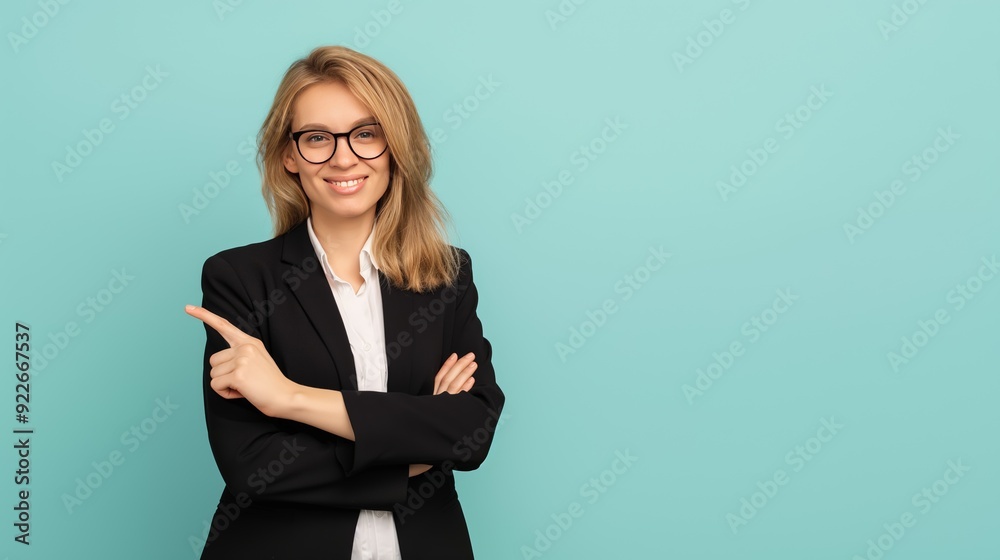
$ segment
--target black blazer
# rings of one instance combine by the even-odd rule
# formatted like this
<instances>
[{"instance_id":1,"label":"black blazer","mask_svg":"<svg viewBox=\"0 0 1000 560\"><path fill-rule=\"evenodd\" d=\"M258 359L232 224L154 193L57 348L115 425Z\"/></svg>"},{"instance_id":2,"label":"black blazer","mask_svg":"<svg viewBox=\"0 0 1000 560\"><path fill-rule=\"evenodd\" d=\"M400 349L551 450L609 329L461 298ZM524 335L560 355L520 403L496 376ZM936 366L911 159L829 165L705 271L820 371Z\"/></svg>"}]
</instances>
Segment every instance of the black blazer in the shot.
<instances>
[{"instance_id":1,"label":"black blazer","mask_svg":"<svg viewBox=\"0 0 1000 560\"><path fill-rule=\"evenodd\" d=\"M206 424L211 449L225 484L203 552L202 559L349 559L360 509L392 509L402 560L473 558L472 545L451 472L476 470L486 458L505 398L496 381L491 359L492 351L477 314L477 292L467 251L453 247L463 262L457 284L423 294L391 287L380 271L388 370L387 392L359 391L352 352L336 302L303 222L286 233L270 240L222 251L205 260L202 273L203 306L261 340L283 373L298 384L341 391L356 435L354 442L305 424L267 417L245 399L226 400L211 390L209 357L229 345L207 324L203 379ZM478 365L473 388L465 393L433 395L434 377L452 351L461 356L472 351ZM408 464L433 464L428 473L408 478Z\"/></svg>"}]
</instances>

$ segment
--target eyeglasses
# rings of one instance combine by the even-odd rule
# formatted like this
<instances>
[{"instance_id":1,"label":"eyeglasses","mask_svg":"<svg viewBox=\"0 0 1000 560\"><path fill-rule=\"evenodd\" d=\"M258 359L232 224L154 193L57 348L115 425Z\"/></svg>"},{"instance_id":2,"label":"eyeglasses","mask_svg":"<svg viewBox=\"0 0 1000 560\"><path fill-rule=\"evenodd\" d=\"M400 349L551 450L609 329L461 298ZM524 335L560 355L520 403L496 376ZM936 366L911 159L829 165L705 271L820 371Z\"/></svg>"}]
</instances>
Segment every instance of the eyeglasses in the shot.
<instances>
[{"instance_id":1,"label":"eyeglasses","mask_svg":"<svg viewBox=\"0 0 1000 560\"><path fill-rule=\"evenodd\" d=\"M349 148L359 159L374 159L382 155L388 147L385 135L379 123L367 123L358 126L345 133L335 133L323 130L306 130L289 133L289 137L295 142L299 153L308 163L319 164L329 161L333 156L336 150L339 137L346 137Z\"/></svg>"}]
</instances>

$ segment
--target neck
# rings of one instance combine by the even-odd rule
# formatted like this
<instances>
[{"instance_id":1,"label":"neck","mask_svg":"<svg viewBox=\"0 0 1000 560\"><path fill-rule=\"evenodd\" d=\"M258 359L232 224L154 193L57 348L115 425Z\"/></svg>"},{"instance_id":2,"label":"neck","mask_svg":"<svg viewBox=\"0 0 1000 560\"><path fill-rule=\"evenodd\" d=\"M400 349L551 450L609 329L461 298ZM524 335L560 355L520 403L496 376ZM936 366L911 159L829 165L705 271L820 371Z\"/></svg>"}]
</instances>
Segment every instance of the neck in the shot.
<instances>
[{"instance_id":1,"label":"neck","mask_svg":"<svg viewBox=\"0 0 1000 560\"><path fill-rule=\"evenodd\" d=\"M369 212L353 218L333 218L319 212L311 212L311 219L312 227L316 236L331 262L355 262L373 228L375 215L374 208Z\"/></svg>"}]
</instances>

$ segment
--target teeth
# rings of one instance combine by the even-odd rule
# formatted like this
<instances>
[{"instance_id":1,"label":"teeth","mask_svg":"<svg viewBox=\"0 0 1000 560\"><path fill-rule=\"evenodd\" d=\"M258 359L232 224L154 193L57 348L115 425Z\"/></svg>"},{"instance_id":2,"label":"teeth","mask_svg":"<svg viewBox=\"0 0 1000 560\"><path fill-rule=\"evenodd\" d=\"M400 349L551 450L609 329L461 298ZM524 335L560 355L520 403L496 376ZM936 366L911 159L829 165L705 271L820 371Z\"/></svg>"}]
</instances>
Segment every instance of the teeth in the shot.
<instances>
[{"instance_id":1,"label":"teeth","mask_svg":"<svg viewBox=\"0 0 1000 560\"><path fill-rule=\"evenodd\" d=\"M328 182L337 186L344 187L349 187L354 186L361 182L365 178L364 177L350 181L343 182L339 181L328 181Z\"/></svg>"}]
</instances>

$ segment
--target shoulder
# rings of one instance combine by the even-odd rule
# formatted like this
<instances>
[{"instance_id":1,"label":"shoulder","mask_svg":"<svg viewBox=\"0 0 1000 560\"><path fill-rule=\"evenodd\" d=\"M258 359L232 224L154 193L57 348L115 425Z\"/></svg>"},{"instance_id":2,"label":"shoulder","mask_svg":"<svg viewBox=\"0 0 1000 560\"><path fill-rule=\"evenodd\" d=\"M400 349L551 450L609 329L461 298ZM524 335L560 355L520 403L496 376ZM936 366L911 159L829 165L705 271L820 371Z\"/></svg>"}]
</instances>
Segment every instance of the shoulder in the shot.
<instances>
[{"instance_id":1,"label":"shoulder","mask_svg":"<svg viewBox=\"0 0 1000 560\"><path fill-rule=\"evenodd\" d=\"M226 262L234 266L241 265L245 265L257 261L267 260L270 257L280 256L281 245L278 241L279 238L253 243L221 250L210 256L206 260L206 264L211 261L221 261Z\"/></svg>"},{"instance_id":2,"label":"shoulder","mask_svg":"<svg viewBox=\"0 0 1000 560\"><path fill-rule=\"evenodd\" d=\"M472 258L468 251L464 248L453 245L448 246L455 256L458 267L458 281L467 283L471 280L472 272Z\"/></svg>"},{"instance_id":3,"label":"shoulder","mask_svg":"<svg viewBox=\"0 0 1000 560\"><path fill-rule=\"evenodd\" d=\"M283 235L269 240L252 243L222 250L209 257L209 259L215 259L227 261L233 263L242 263L255 260L259 260L271 256L280 256L280 253L282 245L281 240Z\"/></svg>"},{"instance_id":4,"label":"shoulder","mask_svg":"<svg viewBox=\"0 0 1000 560\"><path fill-rule=\"evenodd\" d=\"M464 300L466 295L470 293L478 293L474 281L472 256L466 249L454 245L450 245L451 250L455 253L458 266L457 274L454 282L446 290L454 292L457 296L458 301Z\"/></svg>"},{"instance_id":5,"label":"shoulder","mask_svg":"<svg viewBox=\"0 0 1000 560\"><path fill-rule=\"evenodd\" d=\"M259 276L274 269L275 265L280 261L284 244L284 239L287 234L270 239L229 248L221 250L211 255L204 261L202 269L204 275L214 275L235 272L239 277L254 276Z\"/></svg>"},{"instance_id":6,"label":"shoulder","mask_svg":"<svg viewBox=\"0 0 1000 560\"><path fill-rule=\"evenodd\" d=\"M467 250L461 247L453 245L449 245L449 248L456 256L460 266L465 266L471 262L471 257Z\"/></svg>"}]
</instances>

